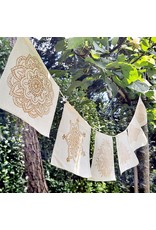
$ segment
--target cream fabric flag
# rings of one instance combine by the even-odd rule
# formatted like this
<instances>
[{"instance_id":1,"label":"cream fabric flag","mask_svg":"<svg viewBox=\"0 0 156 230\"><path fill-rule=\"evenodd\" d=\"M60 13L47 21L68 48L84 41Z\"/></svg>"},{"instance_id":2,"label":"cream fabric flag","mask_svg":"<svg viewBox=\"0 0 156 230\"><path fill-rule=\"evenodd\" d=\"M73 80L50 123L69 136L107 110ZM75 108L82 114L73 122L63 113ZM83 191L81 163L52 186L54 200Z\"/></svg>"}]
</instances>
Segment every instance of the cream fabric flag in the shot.
<instances>
[{"instance_id":1,"label":"cream fabric flag","mask_svg":"<svg viewBox=\"0 0 156 230\"><path fill-rule=\"evenodd\" d=\"M37 52L28 38L18 38L16 43L10 55L5 69L1 78L0 85L0 108L9 112L15 115L23 120L36 129L37 131L46 136L49 137L49 135L54 115L57 103L59 92L59 88L52 78L49 73Z\"/></svg>"},{"instance_id":2,"label":"cream fabric flag","mask_svg":"<svg viewBox=\"0 0 156 230\"><path fill-rule=\"evenodd\" d=\"M112 137L101 133L97 131L96 130L95 140L95 144L93 157L91 169L92 178L90 178L90 180L99 181L112 181L116 180L114 166L114 161L113 146L113 142Z\"/></svg>"},{"instance_id":3,"label":"cream fabric flag","mask_svg":"<svg viewBox=\"0 0 156 230\"><path fill-rule=\"evenodd\" d=\"M136 155L131 147L129 143L128 135L127 134L127 130L124 131L116 136L117 152L119 164L119 166L121 174L125 171L131 168L137 166L139 162L136 156Z\"/></svg>"},{"instance_id":4,"label":"cream fabric flag","mask_svg":"<svg viewBox=\"0 0 156 230\"><path fill-rule=\"evenodd\" d=\"M134 116L137 120L141 127L147 124L147 115L146 108L143 102L142 101L141 97L139 97L139 98L136 109L134 115Z\"/></svg>"},{"instance_id":5,"label":"cream fabric flag","mask_svg":"<svg viewBox=\"0 0 156 230\"><path fill-rule=\"evenodd\" d=\"M146 145L148 142L148 141L144 133L137 120L136 121L136 117L134 116L128 127L128 139L131 147L133 151L134 151L139 148Z\"/></svg>"},{"instance_id":6,"label":"cream fabric flag","mask_svg":"<svg viewBox=\"0 0 156 230\"><path fill-rule=\"evenodd\" d=\"M62 118L59 127L53 151L52 156L51 164L55 166L66 170L82 177L86 178L91 177L90 164L89 150L90 148L90 140L91 128L88 123L84 120L74 108L67 102L64 106L64 108Z\"/></svg>"}]
</instances>

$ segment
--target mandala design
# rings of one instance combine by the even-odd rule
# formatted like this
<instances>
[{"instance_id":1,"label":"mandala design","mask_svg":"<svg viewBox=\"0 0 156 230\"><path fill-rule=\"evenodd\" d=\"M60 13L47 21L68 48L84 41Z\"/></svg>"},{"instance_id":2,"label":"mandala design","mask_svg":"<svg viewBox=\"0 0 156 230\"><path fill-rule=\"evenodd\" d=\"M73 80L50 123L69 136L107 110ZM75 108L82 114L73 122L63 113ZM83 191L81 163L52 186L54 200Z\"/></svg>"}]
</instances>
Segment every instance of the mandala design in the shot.
<instances>
[{"instance_id":1,"label":"mandala design","mask_svg":"<svg viewBox=\"0 0 156 230\"><path fill-rule=\"evenodd\" d=\"M112 150L111 151L110 145L109 143L105 141L98 150L96 159L96 163L95 164L99 173L101 177L106 176L111 174L112 170L112 169L113 168L109 167L110 163L110 157L108 155Z\"/></svg>"},{"instance_id":2,"label":"mandala design","mask_svg":"<svg viewBox=\"0 0 156 230\"><path fill-rule=\"evenodd\" d=\"M42 65L38 60L37 58L30 55L26 56L20 56L16 61L16 65L12 68L11 69L11 73L8 78L8 85L10 89L10 90L9 94L12 96L14 104L18 107L22 108L25 113L28 113L29 116L33 118L41 117L44 115L48 114L53 101L54 94L51 81L48 79L48 75L46 70L44 69Z\"/></svg>"},{"instance_id":3,"label":"mandala design","mask_svg":"<svg viewBox=\"0 0 156 230\"><path fill-rule=\"evenodd\" d=\"M83 151L82 146L83 139L86 135L86 134L81 132L79 128L79 120L77 119L75 123L72 123L70 120L70 130L68 134L64 134L62 138L66 140L68 147L68 156L66 160L68 162L70 162L70 160L73 160L77 167L78 162L81 155L84 156L85 156L85 152Z\"/></svg>"}]
</instances>

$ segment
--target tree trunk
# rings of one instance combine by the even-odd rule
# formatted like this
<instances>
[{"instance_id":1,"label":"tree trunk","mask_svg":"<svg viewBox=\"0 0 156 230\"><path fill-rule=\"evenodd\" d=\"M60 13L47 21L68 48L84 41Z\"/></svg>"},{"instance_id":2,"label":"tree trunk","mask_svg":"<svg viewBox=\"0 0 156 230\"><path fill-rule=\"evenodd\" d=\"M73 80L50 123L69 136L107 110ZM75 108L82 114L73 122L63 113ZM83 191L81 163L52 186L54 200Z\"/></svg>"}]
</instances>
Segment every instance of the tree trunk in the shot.
<instances>
[{"instance_id":1,"label":"tree trunk","mask_svg":"<svg viewBox=\"0 0 156 230\"><path fill-rule=\"evenodd\" d=\"M36 130L27 124L28 123L23 122L24 129L23 134L24 149L25 169L26 174L28 177L28 191L26 192L35 193L44 193L48 192L48 189L44 175L44 171L42 161L40 148ZM16 38L6 38L10 41L10 45L13 46L16 40Z\"/></svg>"},{"instance_id":2,"label":"tree trunk","mask_svg":"<svg viewBox=\"0 0 156 230\"><path fill-rule=\"evenodd\" d=\"M48 190L44 175L44 173L41 156L38 138L37 135L36 130L27 124L25 122L25 125L23 135L24 143L24 147L25 157L24 155L25 161L25 168L26 174L28 177L28 192L33 193L43 193L48 192Z\"/></svg>"},{"instance_id":3,"label":"tree trunk","mask_svg":"<svg viewBox=\"0 0 156 230\"><path fill-rule=\"evenodd\" d=\"M139 192L142 193L150 193L150 189L149 170L149 145L147 144L146 146L142 147L136 151L137 155L137 156L139 160L138 170L139 186ZM148 127L146 124L143 128L143 130L148 140Z\"/></svg>"}]
</instances>

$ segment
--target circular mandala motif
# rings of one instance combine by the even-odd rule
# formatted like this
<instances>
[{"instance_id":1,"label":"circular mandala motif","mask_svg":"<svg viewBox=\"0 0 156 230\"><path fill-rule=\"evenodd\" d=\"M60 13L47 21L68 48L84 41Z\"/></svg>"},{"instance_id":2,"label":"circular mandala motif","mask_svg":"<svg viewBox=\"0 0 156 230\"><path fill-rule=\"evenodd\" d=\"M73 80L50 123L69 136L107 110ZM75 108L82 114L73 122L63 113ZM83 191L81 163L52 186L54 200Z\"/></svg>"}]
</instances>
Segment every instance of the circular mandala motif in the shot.
<instances>
[{"instance_id":1,"label":"circular mandala motif","mask_svg":"<svg viewBox=\"0 0 156 230\"><path fill-rule=\"evenodd\" d=\"M19 107L22 108L25 113L28 113L29 116L33 118L41 117L44 115L48 114L53 101L54 94L51 82L48 78L48 75L46 71L36 57L34 57L30 55L26 56L22 56L17 59L16 64L11 70L11 73L8 78L8 85L10 89L10 90L9 94L12 96L14 104Z\"/></svg>"}]
</instances>

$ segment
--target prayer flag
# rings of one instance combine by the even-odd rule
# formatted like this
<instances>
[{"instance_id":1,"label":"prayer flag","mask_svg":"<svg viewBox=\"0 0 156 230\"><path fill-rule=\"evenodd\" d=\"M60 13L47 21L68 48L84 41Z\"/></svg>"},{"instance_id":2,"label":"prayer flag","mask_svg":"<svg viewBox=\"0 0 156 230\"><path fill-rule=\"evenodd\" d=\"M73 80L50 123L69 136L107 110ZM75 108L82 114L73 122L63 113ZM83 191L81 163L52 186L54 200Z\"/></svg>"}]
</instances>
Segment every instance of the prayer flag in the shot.
<instances>
[{"instance_id":1,"label":"prayer flag","mask_svg":"<svg viewBox=\"0 0 156 230\"><path fill-rule=\"evenodd\" d=\"M49 137L49 135L54 115L57 103L59 92L59 88L52 78L41 59L36 50L28 38L18 38L14 47L10 55L6 66L0 81L0 108L9 112L15 115L25 121L43 135Z\"/></svg>"},{"instance_id":2,"label":"prayer flag","mask_svg":"<svg viewBox=\"0 0 156 230\"><path fill-rule=\"evenodd\" d=\"M133 150L130 145L127 133L127 129L116 136L117 152L119 164L119 166L121 174L125 171L131 168L137 166L139 162L134 151Z\"/></svg>"},{"instance_id":3,"label":"prayer flag","mask_svg":"<svg viewBox=\"0 0 156 230\"><path fill-rule=\"evenodd\" d=\"M147 115L146 108L140 96L139 98L135 112L134 116L137 120L141 127L147 124Z\"/></svg>"},{"instance_id":4,"label":"prayer flag","mask_svg":"<svg viewBox=\"0 0 156 230\"><path fill-rule=\"evenodd\" d=\"M144 133L137 120L136 119L135 115L134 117L129 125L127 131L128 129L128 137L129 143L131 147L133 150L134 151L139 148L146 145L148 142L147 138Z\"/></svg>"},{"instance_id":5,"label":"prayer flag","mask_svg":"<svg viewBox=\"0 0 156 230\"><path fill-rule=\"evenodd\" d=\"M67 103L69 102L65 103L62 118L59 127L54 147L52 155L51 164L62 169L64 169L75 174L86 178L91 177L90 164L89 149L90 151L90 140L91 128L89 125L69 103Z\"/></svg>"},{"instance_id":6,"label":"prayer flag","mask_svg":"<svg viewBox=\"0 0 156 230\"><path fill-rule=\"evenodd\" d=\"M113 144L113 142L112 137L102 133L96 131L95 140L95 144L93 157L91 169L92 178L90 178L90 180L99 181L112 181L116 180L115 176L114 163Z\"/></svg>"}]
</instances>

